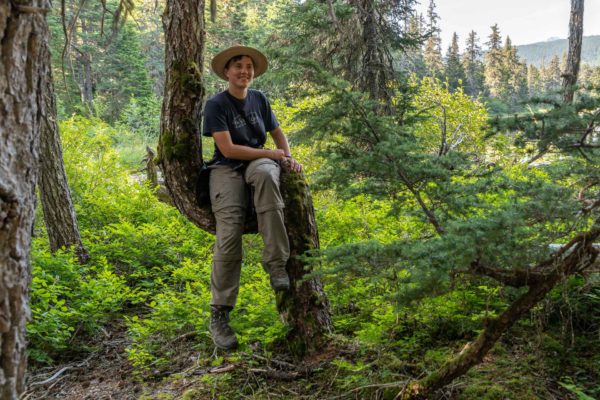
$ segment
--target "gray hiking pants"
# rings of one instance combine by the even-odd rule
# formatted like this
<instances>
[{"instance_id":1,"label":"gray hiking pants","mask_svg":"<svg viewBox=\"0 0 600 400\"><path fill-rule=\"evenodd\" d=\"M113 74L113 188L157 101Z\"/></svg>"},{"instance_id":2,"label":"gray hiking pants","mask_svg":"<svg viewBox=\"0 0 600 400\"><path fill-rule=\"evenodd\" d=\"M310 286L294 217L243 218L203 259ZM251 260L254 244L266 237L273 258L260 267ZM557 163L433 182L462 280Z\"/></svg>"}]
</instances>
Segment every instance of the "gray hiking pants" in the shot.
<instances>
[{"instance_id":1,"label":"gray hiking pants","mask_svg":"<svg viewBox=\"0 0 600 400\"><path fill-rule=\"evenodd\" d=\"M216 221L216 239L211 277L211 305L224 305L234 307L239 290L242 258L242 237L247 204L246 191L246 182L254 188L254 201L258 222L258 230L264 240L264 248L262 256L263 267L268 272L273 268L284 267L289 257L289 244L285 227L283 213L284 203L279 189L280 167L274 160L261 158L250 162L244 173L234 170L230 166L218 165L211 167L210 182L210 193L212 208Z\"/></svg>"}]
</instances>

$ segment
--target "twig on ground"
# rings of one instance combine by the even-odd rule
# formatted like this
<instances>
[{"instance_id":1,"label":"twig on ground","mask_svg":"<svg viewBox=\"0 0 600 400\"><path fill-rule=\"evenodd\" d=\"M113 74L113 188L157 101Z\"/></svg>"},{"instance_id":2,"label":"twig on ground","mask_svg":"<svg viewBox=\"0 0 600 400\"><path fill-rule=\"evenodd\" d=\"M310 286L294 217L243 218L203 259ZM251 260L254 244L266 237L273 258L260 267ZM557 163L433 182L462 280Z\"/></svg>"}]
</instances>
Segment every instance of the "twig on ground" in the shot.
<instances>
[{"instance_id":1,"label":"twig on ground","mask_svg":"<svg viewBox=\"0 0 600 400\"><path fill-rule=\"evenodd\" d=\"M65 376L63 376L58 379L51 385L48 387L47 392L48 393L60 382L67 377Z\"/></svg>"},{"instance_id":2,"label":"twig on ground","mask_svg":"<svg viewBox=\"0 0 600 400\"><path fill-rule=\"evenodd\" d=\"M235 369L236 367L236 365L235 364L231 364L224 367L220 367L216 368L210 370L209 373L214 373L214 374L218 373L222 373L229 372Z\"/></svg>"},{"instance_id":3,"label":"twig on ground","mask_svg":"<svg viewBox=\"0 0 600 400\"><path fill-rule=\"evenodd\" d=\"M73 368L72 366L67 366L61 369L49 378L43 381L39 382L34 382L29 385L29 387L33 387L38 386L45 385L54 381L55 380L62 374L66 371Z\"/></svg>"},{"instance_id":4,"label":"twig on ground","mask_svg":"<svg viewBox=\"0 0 600 400\"><path fill-rule=\"evenodd\" d=\"M173 343L181 341L179 340L187 339L193 337L197 335L197 333L196 331L192 331L180 335L171 341Z\"/></svg>"}]
</instances>

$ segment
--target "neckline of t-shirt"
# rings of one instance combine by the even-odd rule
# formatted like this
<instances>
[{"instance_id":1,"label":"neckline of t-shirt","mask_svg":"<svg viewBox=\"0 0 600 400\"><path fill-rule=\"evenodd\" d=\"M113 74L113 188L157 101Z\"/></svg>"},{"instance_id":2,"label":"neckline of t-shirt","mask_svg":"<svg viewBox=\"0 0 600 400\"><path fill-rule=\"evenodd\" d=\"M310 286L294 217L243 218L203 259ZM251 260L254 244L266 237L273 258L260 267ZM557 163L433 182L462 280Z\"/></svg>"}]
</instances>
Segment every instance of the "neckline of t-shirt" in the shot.
<instances>
[{"instance_id":1,"label":"neckline of t-shirt","mask_svg":"<svg viewBox=\"0 0 600 400\"><path fill-rule=\"evenodd\" d=\"M251 93L250 89L249 91L248 89L247 94L245 98L244 99L240 99L234 96L227 90L225 90L224 93L227 96L231 99L237 102L242 105L245 105Z\"/></svg>"}]
</instances>

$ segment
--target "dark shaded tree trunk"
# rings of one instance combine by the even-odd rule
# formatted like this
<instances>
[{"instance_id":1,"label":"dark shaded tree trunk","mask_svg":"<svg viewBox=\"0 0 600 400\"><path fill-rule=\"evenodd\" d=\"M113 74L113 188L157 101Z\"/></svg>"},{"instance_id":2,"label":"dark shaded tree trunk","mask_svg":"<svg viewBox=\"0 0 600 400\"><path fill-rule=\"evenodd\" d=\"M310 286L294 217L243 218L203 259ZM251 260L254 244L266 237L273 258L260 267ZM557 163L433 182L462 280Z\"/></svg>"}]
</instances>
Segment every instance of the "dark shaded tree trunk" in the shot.
<instances>
[{"instance_id":1,"label":"dark shaded tree trunk","mask_svg":"<svg viewBox=\"0 0 600 400\"><path fill-rule=\"evenodd\" d=\"M563 103L572 103L575 89L574 87L577 81L580 66L583 32L583 24L584 0L571 0L571 10L569 26L569 42L566 69L563 73L563 81L562 85L563 91Z\"/></svg>"},{"instance_id":2,"label":"dark shaded tree trunk","mask_svg":"<svg viewBox=\"0 0 600 400\"><path fill-rule=\"evenodd\" d=\"M325 345L326 333L331 333L333 329L330 312L329 303L319 279L315 278L303 280L304 275L310 271L300 257L308 252L319 249L319 242L318 231L310 192L305 177L301 174L284 171L281 179L282 193L286 205L285 214L286 227L290 246L290 258L286 266L290 274L291 288L288 292L280 292L277 296L277 307L281 316L290 329L287 336L288 345L292 353L299 355L315 353Z\"/></svg>"},{"instance_id":3,"label":"dark shaded tree trunk","mask_svg":"<svg viewBox=\"0 0 600 400\"><path fill-rule=\"evenodd\" d=\"M204 91L202 80L202 73L204 42L204 1L188 0L169 0L163 18L166 47L166 80L161 122L161 133L158 152L166 185L177 208L200 228L215 233L214 219L211 210L197 207L193 187L201 164L200 117ZM298 355L312 352L324 343L325 335L332 327L328 304L319 280L313 278L304 282L296 288L278 296L278 308L283 318L290 326L288 341L290 349ZM288 263L288 270L295 283L310 270L297 256L309 250L318 248L318 237L310 195L304 178L300 175L284 173L282 179L286 205L285 217L290 239L292 257Z\"/></svg>"},{"instance_id":4,"label":"dark shaded tree trunk","mask_svg":"<svg viewBox=\"0 0 600 400\"><path fill-rule=\"evenodd\" d=\"M510 276L512 285L520 287L528 285L528 290L509 306L502 314L495 318L487 320L483 330L476 340L470 343L456 356L439 369L421 380L410 383L399 397L404 400L423 399L428 399L432 397L435 391L443 387L464 374L473 366L479 364L501 336L546 296L556 285L559 281L570 275L581 272L593 265L597 258L599 252L593 246L594 241L600 237L599 221L596 221L594 229L573 239L570 243L566 245L551 259L541 263L534 269L541 273L536 277L532 272L530 284L526 275L522 281L516 273L512 277L508 271L504 277L495 276L495 278L508 282Z\"/></svg>"},{"instance_id":5,"label":"dark shaded tree trunk","mask_svg":"<svg viewBox=\"0 0 600 400\"><path fill-rule=\"evenodd\" d=\"M91 33L86 22L85 18L81 18L81 28L84 35L82 46L73 46L73 47L77 53L77 67L79 76L78 83L81 101L85 106L88 111L89 115L93 116L96 114L94 105L93 82L92 57L87 49L92 48L91 44L87 43L87 38Z\"/></svg>"},{"instance_id":6,"label":"dark shaded tree trunk","mask_svg":"<svg viewBox=\"0 0 600 400\"><path fill-rule=\"evenodd\" d=\"M382 18L377 13L376 1L372 0L361 0L356 6L359 13L362 25L362 38L364 49L361 72L359 73L360 79L360 85L361 89L369 93L372 99L381 102L381 111L388 114L392 112L391 101L391 94L387 86L390 80L392 68L390 59L387 54L382 40L378 18Z\"/></svg>"},{"instance_id":7,"label":"dark shaded tree trunk","mask_svg":"<svg viewBox=\"0 0 600 400\"><path fill-rule=\"evenodd\" d=\"M95 110L93 94L93 84L91 60L91 56L85 52L80 52L77 57L80 80L79 85L81 102L87 107L89 115L93 116L96 114Z\"/></svg>"},{"instance_id":8,"label":"dark shaded tree trunk","mask_svg":"<svg viewBox=\"0 0 600 400\"><path fill-rule=\"evenodd\" d=\"M57 114L53 80L50 66L51 62L50 50L45 43L42 49L42 60L45 64L46 73L42 78L43 98L44 102L41 108L42 114L40 149L40 177L39 184L45 224L47 229L51 251L56 251L61 248L74 246L78 258L81 263L86 263L89 259L89 255L82 242L65 170L57 120Z\"/></svg>"},{"instance_id":9,"label":"dark shaded tree trunk","mask_svg":"<svg viewBox=\"0 0 600 400\"><path fill-rule=\"evenodd\" d=\"M42 102L41 77L46 73L40 52L48 37L48 30L45 19L45 12L49 6L46 0L23 0L18 2L0 2L0 74L0 292L0 398L4 400L16 400L24 387L24 376L26 368L26 349L25 328L30 312L28 304L28 288L30 280L30 246L35 204L35 187L37 182L39 134L41 116L39 106Z\"/></svg>"}]
</instances>

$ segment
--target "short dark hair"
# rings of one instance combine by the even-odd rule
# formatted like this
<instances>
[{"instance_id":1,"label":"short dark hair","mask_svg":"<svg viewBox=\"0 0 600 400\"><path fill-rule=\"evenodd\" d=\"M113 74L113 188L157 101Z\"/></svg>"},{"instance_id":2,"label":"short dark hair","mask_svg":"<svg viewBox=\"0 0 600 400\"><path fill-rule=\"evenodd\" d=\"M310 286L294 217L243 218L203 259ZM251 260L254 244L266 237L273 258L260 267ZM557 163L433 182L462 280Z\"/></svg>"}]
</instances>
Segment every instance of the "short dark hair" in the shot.
<instances>
[{"instance_id":1,"label":"short dark hair","mask_svg":"<svg viewBox=\"0 0 600 400\"><path fill-rule=\"evenodd\" d=\"M234 62L241 60L243 57L247 57L251 59L254 66L254 61L251 56L243 54L244 55L237 55L229 59L225 65L224 69L228 69L231 63Z\"/></svg>"}]
</instances>

